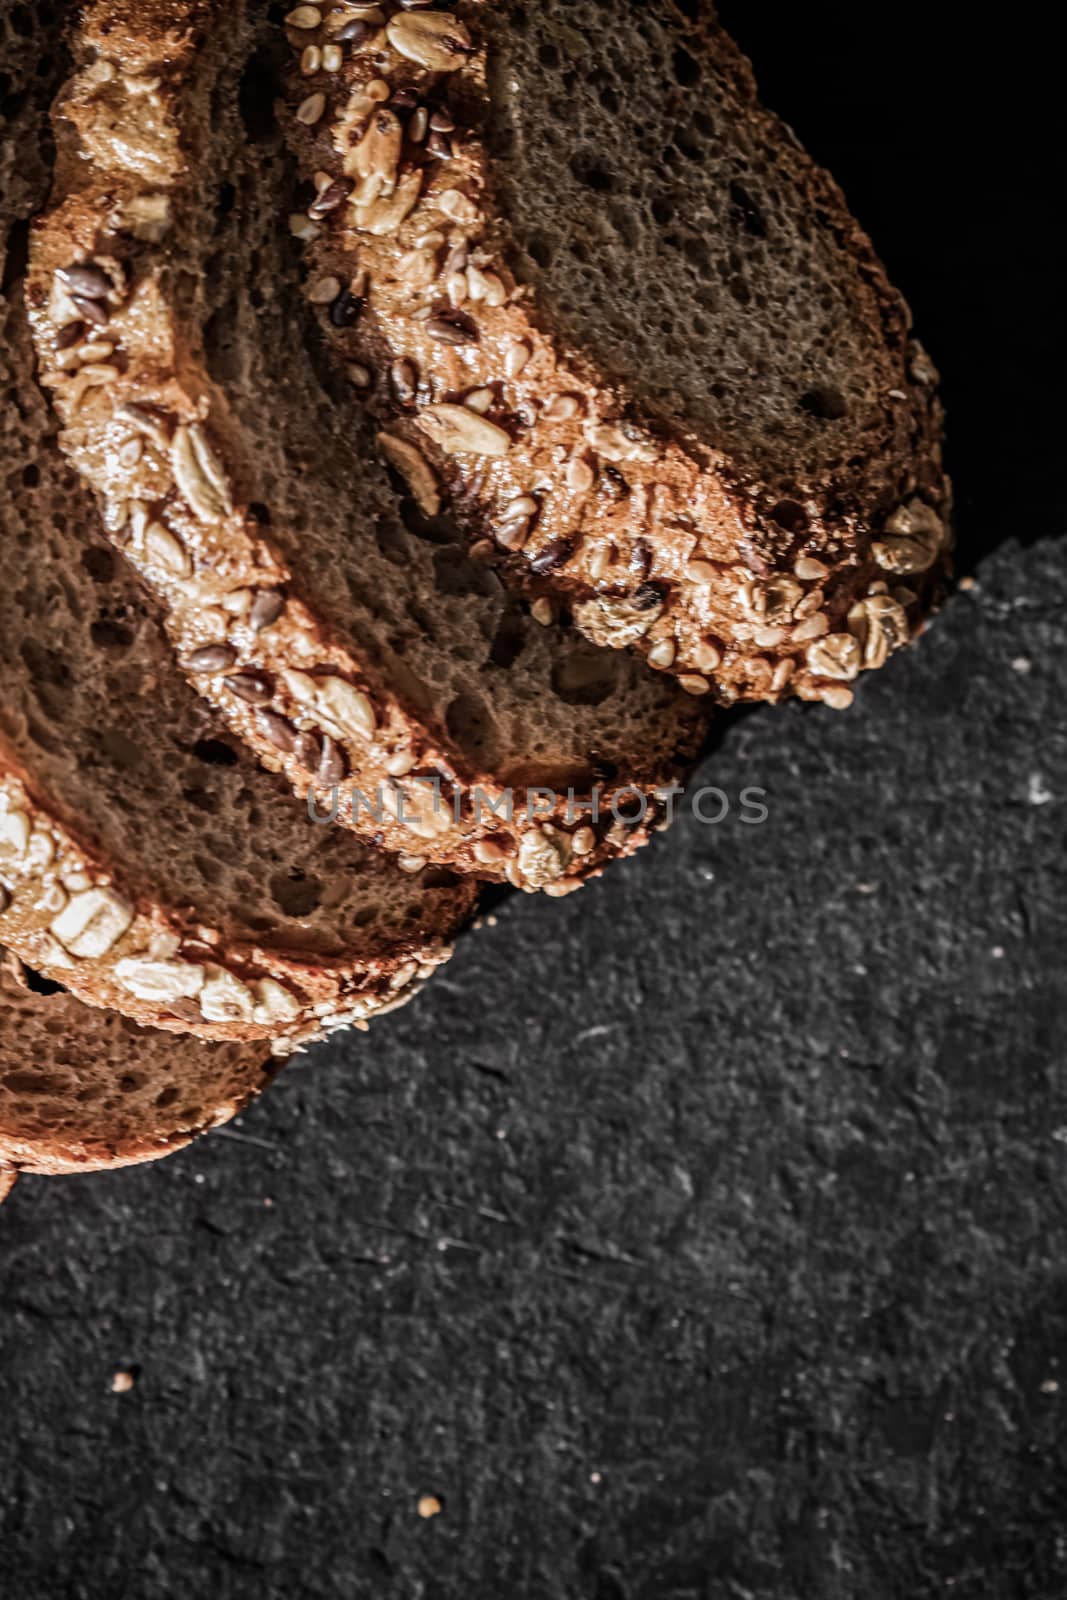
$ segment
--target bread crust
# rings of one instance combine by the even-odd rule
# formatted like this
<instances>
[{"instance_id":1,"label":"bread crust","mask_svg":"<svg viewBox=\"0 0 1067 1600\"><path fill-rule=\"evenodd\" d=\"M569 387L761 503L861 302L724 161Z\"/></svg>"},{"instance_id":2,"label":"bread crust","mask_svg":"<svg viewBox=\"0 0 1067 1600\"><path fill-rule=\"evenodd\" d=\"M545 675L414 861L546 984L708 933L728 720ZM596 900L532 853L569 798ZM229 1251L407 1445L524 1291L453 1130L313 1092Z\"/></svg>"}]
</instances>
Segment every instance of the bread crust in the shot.
<instances>
[{"instance_id":1,"label":"bread crust","mask_svg":"<svg viewBox=\"0 0 1067 1600\"><path fill-rule=\"evenodd\" d=\"M672 783L699 749L704 724L697 714L680 716L678 758L651 772L633 768L599 795L559 793L533 807L492 771L479 770L435 729L421 722L353 638L332 637L248 506L237 499L228 463L242 455L238 428L179 314L176 285L168 274L168 237L196 187L195 108L234 41L211 0L129 6L107 0L84 8L73 46L78 68L56 107L58 158L53 206L34 228L27 299L43 373L65 427L64 446L101 499L108 534L165 603L171 642L193 682L267 767L284 772L298 795L339 793L339 820L391 850L528 890L564 894L646 842L667 811L657 790ZM643 816L635 825L621 824L610 809L617 791L640 790ZM366 809L360 795L382 802Z\"/></svg>"},{"instance_id":2,"label":"bread crust","mask_svg":"<svg viewBox=\"0 0 1067 1600\"><path fill-rule=\"evenodd\" d=\"M494 115L492 93L510 93L500 74L491 86L493 44L510 27L512 6L461 0L428 25L388 0L345 46L338 70L326 71L324 54L348 13L303 6L288 14L287 130L303 174L319 195L292 227L305 242L309 297L321 310L323 334L340 361L358 374L392 451L427 493L446 494L473 542L493 553L509 583L568 617L597 644L640 650L652 665L677 674L688 692L726 704L794 695L842 708L852 701L851 682L918 632L946 570L951 496L941 459L942 418L933 366L909 334L910 315L834 182L758 102L751 68L705 6L696 24L673 12L688 49L731 84L739 114L782 154L781 170L838 245L843 279L881 343L885 369L879 449L821 482L798 483L787 499L675 416L649 414L579 348L567 348L531 286L515 274L516 248L485 133ZM333 290L364 302L359 321L338 327ZM473 398L480 415L463 418Z\"/></svg>"},{"instance_id":3,"label":"bread crust","mask_svg":"<svg viewBox=\"0 0 1067 1600\"><path fill-rule=\"evenodd\" d=\"M157 1160L187 1145L200 1134L230 1121L268 1086L279 1069L262 1043L227 1046L177 1041L172 1036L139 1028L112 1013L86 1006L64 992L45 994L31 988L23 964L0 951L0 1203L9 1194L19 1172L51 1176L105 1170Z\"/></svg>"}]
</instances>

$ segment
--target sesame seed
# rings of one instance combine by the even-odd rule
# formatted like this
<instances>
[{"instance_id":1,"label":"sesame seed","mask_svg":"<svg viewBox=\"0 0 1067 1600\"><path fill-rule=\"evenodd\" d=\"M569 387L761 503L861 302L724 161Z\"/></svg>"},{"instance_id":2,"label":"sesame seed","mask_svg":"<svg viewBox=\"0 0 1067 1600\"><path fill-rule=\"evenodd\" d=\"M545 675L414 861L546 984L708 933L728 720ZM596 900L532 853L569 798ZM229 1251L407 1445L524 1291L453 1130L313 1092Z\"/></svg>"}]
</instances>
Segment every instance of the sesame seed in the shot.
<instances>
[{"instance_id":1,"label":"sesame seed","mask_svg":"<svg viewBox=\"0 0 1067 1600\"><path fill-rule=\"evenodd\" d=\"M541 626L549 626L554 620L554 611L551 601L544 597L540 597L531 604L531 615Z\"/></svg>"},{"instance_id":2,"label":"sesame seed","mask_svg":"<svg viewBox=\"0 0 1067 1600\"><path fill-rule=\"evenodd\" d=\"M465 398L464 403L468 408L482 415L486 414L492 407L494 400L494 396L491 389L483 387L473 391Z\"/></svg>"},{"instance_id":3,"label":"sesame seed","mask_svg":"<svg viewBox=\"0 0 1067 1600\"><path fill-rule=\"evenodd\" d=\"M668 668L673 664L676 654L676 646L673 639L665 639L656 643L648 652L648 661L653 666L662 669Z\"/></svg>"},{"instance_id":4,"label":"sesame seed","mask_svg":"<svg viewBox=\"0 0 1067 1600\"><path fill-rule=\"evenodd\" d=\"M323 53L320 47L316 45L309 45L304 50L301 57L300 69L302 74L306 76L314 75L321 69L323 58Z\"/></svg>"},{"instance_id":5,"label":"sesame seed","mask_svg":"<svg viewBox=\"0 0 1067 1600\"><path fill-rule=\"evenodd\" d=\"M592 852L596 844L596 836L592 829L586 826L577 830L573 836L571 841L574 854L578 856L585 856Z\"/></svg>"},{"instance_id":6,"label":"sesame seed","mask_svg":"<svg viewBox=\"0 0 1067 1600\"><path fill-rule=\"evenodd\" d=\"M421 143L426 137L429 119L429 114L425 106L420 106L414 112L407 126L407 137L413 143Z\"/></svg>"},{"instance_id":7,"label":"sesame seed","mask_svg":"<svg viewBox=\"0 0 1067 1600\"><path fill-rule=\"evenodd\" d=\"M685 693L697 697L709 693L710 685L705 677L694 674L684 674L679 677L678 682Z\"/></svg>"},{"instance_id":8,"label":"sesame seed","mask_svg":"<svg viewBox=\"0 0 1067 1600\"><path fill-rule=\"evenodd\" d=\"M335 73L340 70L343 62L343 51L338 45L334 44L324 47L322 54L322 64L323 70L329 73Z\"/></svg>"},{"instance_id":9,"label":"sesame seed","mask_svg":"<svg viewBox=\"0 0 1067 1600\"><path fill-rule=\"evenodd\" d=\"M356 388L368 388L372 382L372 372L365 366L358 363L348 364L347 373L350 380Z\"/></svg>"},{"instance_id":10,"label":"sesame seed","mask_svg":"<svg viewBox=\"0 0 1067 1600\"><path fill-rule=\"evenodd\" d=\"M686 575L692 582L702 585L708 585L714 583L718 575L717 569L712 563L699 559L689 561L686 566Z\"/></svg>"}]
</instances>

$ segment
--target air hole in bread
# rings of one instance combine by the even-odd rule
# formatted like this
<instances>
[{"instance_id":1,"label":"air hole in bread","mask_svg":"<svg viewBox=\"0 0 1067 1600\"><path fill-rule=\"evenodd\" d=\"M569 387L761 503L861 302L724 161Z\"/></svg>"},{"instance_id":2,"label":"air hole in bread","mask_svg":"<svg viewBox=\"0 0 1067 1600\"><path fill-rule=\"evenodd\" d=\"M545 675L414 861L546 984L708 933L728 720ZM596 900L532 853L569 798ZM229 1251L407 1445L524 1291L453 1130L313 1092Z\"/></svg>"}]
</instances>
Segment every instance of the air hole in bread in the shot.
<instances>
[{"instance_id":1,"label":"air hole in bread","mask_svg":"<svg viewBox=\"0 0 1067 1600\"><path fill-rule=\"evenodd\" d=\"M210 766L221 767L231 767L237 764L239 758L232 746L222 740L214 739L201 739L193 747L193 754L199 760Z\"/></svg>"},{"instance_id":2,"label":"air hole in bread","mask_svg":"<svg viewBox=\"0 0 1067 1600\"><path fill-rule=\"evenodd\" d=\"M311 916L322 901L322 884L317 878L291 873L272 875L269 885L272 897L279 908L286 916L302 919Z\"/></svg>"}]
</instances>

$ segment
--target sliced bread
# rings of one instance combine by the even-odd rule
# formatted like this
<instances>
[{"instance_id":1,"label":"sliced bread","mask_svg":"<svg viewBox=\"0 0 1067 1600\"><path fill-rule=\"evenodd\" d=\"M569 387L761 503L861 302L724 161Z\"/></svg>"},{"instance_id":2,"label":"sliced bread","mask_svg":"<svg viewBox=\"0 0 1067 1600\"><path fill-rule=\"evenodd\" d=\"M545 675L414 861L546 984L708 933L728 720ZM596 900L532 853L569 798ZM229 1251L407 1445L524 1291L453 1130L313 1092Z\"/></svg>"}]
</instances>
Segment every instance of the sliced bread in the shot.
<instances>
[{"instance_id":1,"label":"sliced bread","mask_svg":"<svg viewBox=\"0 0 1067 1600\"><path fill-rule=\"evenodd\" d=\"M314 825L281 780L264 773L178 675L157 615L135 576L99 535L96 507L59 452L52 415L36 384L20 278L27 240L18 220L41 205L48 177L47 104L62 63L55 48L60 12L0 2L0 67L13 85L0 101L0 414L5 448L0 487L0 919L0 942L85 1001L113 1006L142 1023L226 1039L278 1039L279 1053L337 1023L357 1022L407 996L448 951L446 941L473 908L476 887L438 872L407 872L342 829Z\"/></svg>"},{"instance_id":2,"label":"sliced bread","mask_svg":"<svg viewBox=\"0 0 1067 1600\"><path fill-rule=\"evenodd\" d=\"M164 603L172 642L190 679L262 761L303 793L337 791L341 821L412 858L562 894L646 837L661 815L660 786L670 783L699 746L705 719L689 696L636 660L590 644L572 629L542 626L545 610L518 605L437 513L435 495L419 491L404 517L376 452L374 422L338 400L305 349L306 306L278 215L291 185L289 160L271 126L256 47L264 29L219 0L98 1L83 8L73 42L76 70L56 109L58 156L54 204L32 236L29 305L44 377L64 426L61 444L99 496L108 532ZM388 458L403 470L411 450L386 441Z\"/></svg>"},{"instance_id":3,"label":"sliced bread","mask_svg":"<svg viewBox=\"0 0 1067 1600\"><path fill-rule=\"evenodd\" d=\"M914 634L944 569L949 505L934 368L910 334L910 315L832 181L758 100L751 70L704 2L593 0L460 0L447 11L428 0L385 0L379 5L298 4L287 15L286 129L309 188L292 230L307 245L307 291L325 339L383 424L385 449L429 504L444 493L478 551L493 551L510 584L565 614L596 644L634 647L693 692L725 703L793 694L845 707L853 680Z\"/></svg>"},{"instance_id":4,"label":"sliced bread","mask_svg":"<svg viewBox=\"0 0 1067 1600\"><path fill-rule=\"evenodd\" d=\"M160 1158L190 1143L199 1134L227 1122L264 1089L277 1069L262 1043L237 1045L181 1040L168 1033L144 1029L121 1016L86 1006L61 989L40 982L14 958L0 950L0 1201L19 1171L48 1175L77 1173L131 1165Z\"/></svg>"}]
</instances>

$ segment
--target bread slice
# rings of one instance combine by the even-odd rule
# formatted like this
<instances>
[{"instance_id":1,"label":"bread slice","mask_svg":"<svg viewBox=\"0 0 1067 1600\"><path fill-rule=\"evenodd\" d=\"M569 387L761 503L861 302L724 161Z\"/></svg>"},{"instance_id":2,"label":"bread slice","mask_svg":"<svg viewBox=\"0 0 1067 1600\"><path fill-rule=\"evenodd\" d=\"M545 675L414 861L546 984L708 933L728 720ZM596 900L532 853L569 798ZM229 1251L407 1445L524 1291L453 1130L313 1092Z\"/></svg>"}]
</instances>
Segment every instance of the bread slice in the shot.
<instances>
[{"instance_id":1,"label":"bread slice","mask_svg":"<svg viewBox=\"0 0 1067 1600\"><path fill-rule=\"evenodd\" d=\"M225 1039L275 1039L279 1053L333 1025L365 1018L404 999L446 954L448 939L473 908L476 886L430 871L409 873L341 828L314 825L282 781L263 772L177 674L158 616L137 580L99 534L96 507L59 452L51 410L36 386L20 276L26 241L17 223L41 203L47 180L46 110L62 58L54 55L58 13L1 4L0 67L13 83L0 105L0 415L6 464L0 479L0 890L0 942L85 1001L113 1006L142 1023Z\"/></svg>"},{"instance_id":2,"label":"bread slice","mask_svg":"<svg viewBox=\"0 0 1067 1600\"><path fill-rule=\"evenodd\" d=\"M183 1040L166 1033L144 1029L116 1014L89 1007L55 986L44 984L7 953L0 951L0 1201L19 1171L48 1175L76 1173L126 1166L160 1158L190 1143L197 1135L228 1121L268 1085L277 1068L262 1043L237 1045Z\"/></svg>"},{"instance_id":3,"label":"bread slice","mask_svg":"<svg viewBox=\"0 0 1067 1600\"><path fill-rule=\"evenodd\" d=\"M376 451L374 423L333 400L304 348L305 305L278 214L290 188L289 162L271 128L256 67L241 79L259 37L240 9L211 0L96 1L83 9L73 43L77 69L58 105L55 203L31 239L30 307L43 374L65 428L62 445L100 497L109 534L166 604L171 639L190 678L266 765L285 774L299 793L339 791L341 820L410 857L561 894L646 838L662 811L657 792L699 746L705 721L688 696L641 664L532 619L437 518L434 495L417 490L406 524ZM613 800L634 787L635 827ZM386 441L386 454L403 469L406 447Z\"/></svg>"},{"instance_id":4,"label":"bread slice","mask_svg":"<svg viewBox=\"0 0 1067 1600\"><path fill-rule=\"evenodd\" d=\"M568 616L596 644L635 647L692 693L727 703L793 694L845 707L859 671L877 666L915 631L943 565L950 493L942 468L935 369L910 334L910 316L834 184L758 100L751 70L705 4L652 0L625 7L606 0L460 0L448 10L392 1L366 8L302 3L288 13L287 130L311 199L292 221L307 246L308 293L326 341L351 373L386 431L387 449L429 497L445 494L478 550L493 551L510 584Z\"/></svg>"}]
</instances>

